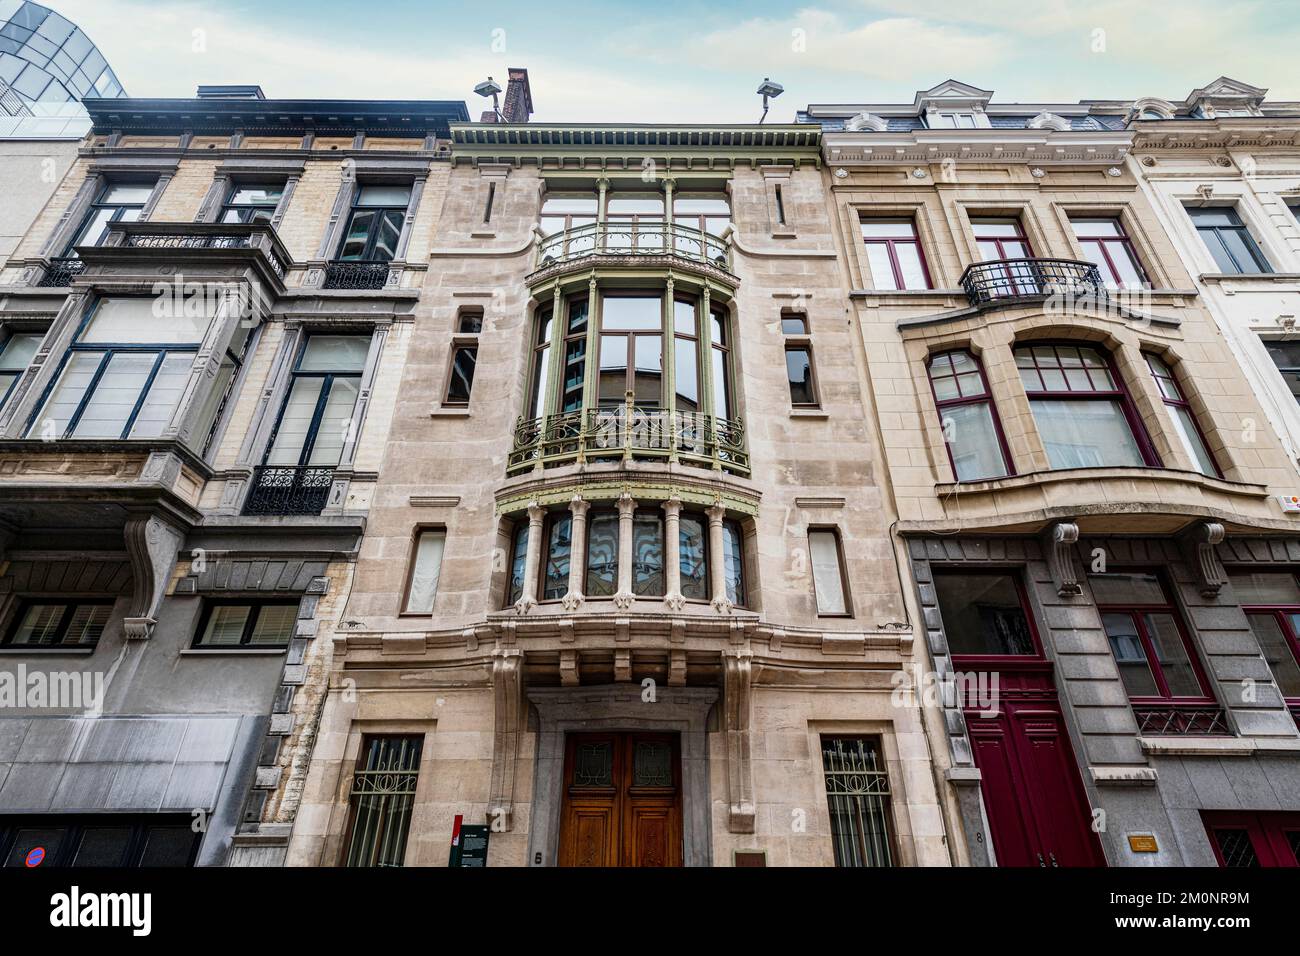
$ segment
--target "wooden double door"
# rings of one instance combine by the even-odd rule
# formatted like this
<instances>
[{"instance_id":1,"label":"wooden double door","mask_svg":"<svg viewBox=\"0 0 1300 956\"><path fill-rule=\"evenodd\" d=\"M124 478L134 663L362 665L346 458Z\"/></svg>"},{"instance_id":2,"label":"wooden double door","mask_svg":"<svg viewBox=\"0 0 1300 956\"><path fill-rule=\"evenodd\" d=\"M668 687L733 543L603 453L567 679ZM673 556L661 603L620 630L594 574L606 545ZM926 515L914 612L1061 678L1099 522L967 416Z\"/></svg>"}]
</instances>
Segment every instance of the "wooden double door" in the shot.
<instances>
[{"instance_id":1,"label":"wooden double door","mask_svg":"<svg viewBox=\"0 0 1300 956\"><path fill-rule=\"evenodd\" d=\"M664 867L683 865L680 749L678 734L609 732L568 734L566 744L558 863L562 866L607 867L633 866Z\"/></svg>"},{"instance_id":2,"label":"wooden double door","mask_svg":"<svg viewBox=\"0 0 1300 956\"><path fill-rule=\"evenodd\" d=\"M1049 663L1038 662L999 672L999 698L996 716L966 708L966 722L976 764L981 772L981 786L998 866L1020 867L1068 867L1105 866L1105 859L1097 833L1092 829L1092 814L1061 712Z\"/></svg>"}]
</instances>

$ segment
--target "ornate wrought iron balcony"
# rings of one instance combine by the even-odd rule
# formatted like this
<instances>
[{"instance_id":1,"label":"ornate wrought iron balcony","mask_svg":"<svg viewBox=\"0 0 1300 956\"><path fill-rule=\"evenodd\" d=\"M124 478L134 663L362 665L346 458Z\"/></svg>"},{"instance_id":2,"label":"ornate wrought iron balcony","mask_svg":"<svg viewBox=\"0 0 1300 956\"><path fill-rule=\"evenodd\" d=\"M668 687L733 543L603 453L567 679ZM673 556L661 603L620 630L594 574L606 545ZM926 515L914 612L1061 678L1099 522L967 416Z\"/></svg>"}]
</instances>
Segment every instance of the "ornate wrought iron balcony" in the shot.
<instances>
[{"instance_id":1,"label":"ornate wrought iron balcony","mask_svg":"<svg viewBox=\"0 0 1300 956\"><path fill-rule=\"evenodd\" d=\"M83 261L74 257L61 257L50 259L44 273L38 284L39 287L50 288L61 288L70 286L72 278L84 271L85 265Z\"/></svg>"},{"instance_id":2,"label":"ornate wrought iron balcony","mask_svg":"<svg viewBox=\"0 0 1300 956\"><path fill-rule=\"evenodd\" d=\"M1222 708L1215 706L1158 706L1134 705L1134 713L1139 725L1139 733L1148 736L1230 736L1231 732L1227 725Z\"/></svg>"},{"instance_id":3,"label":"ornate wrought iron balcony","mask_svg":"<svg viewBox=\"0 0 1300 956\"><path fill-rule=\"evenodd\" d=\"M691 412L629 406L593 409L518 421L506 473L516 475L541 465L545 467L584 461L650 459L677 462L744 475L749 474L749 460L745 449L743 425L740 421Z\"/></svg>"},{"instance_id":4,"label":"ornate wrought iron balcony","mask_svg":"<svg viewBox=\"0 0 1300 956\"><path fill-rule=\"evenodd\" d=\"M329 467L303 467L261 466L254 469L250 490L244 506L244 515L319 515L327 502L335 470Z\"/></svg>"},{"instance_id":5,"label":"ornate wrought iron balcony","mask_svg":"<svg viewBox=\"0 0 1300 956\"><path fill-rule=\"evenodd\" d=\"M231 250L250 250L262 254L258 257L282 282L293 261L269 224L157 222L118 222L110 225L102 243L92 247L79 247L79 254L91 263L121 255L121 250L151 250L184 253L187 259L194 258L189 253L211 250L216 254Z\"/></svg>"},{"instance_id":6,"label":"ornate wrought iron balcony","mask_svg":"<svg viewBox=\"0 0 1300 956\"><path fill-rule=\"evenodd\" d=\"M965 270L960 281L972 306L978 307L1020 300L1040 300L1057 297L1073 300L1091 299L1099 302L1106 297L1105 285L1097 268L1093 263L1074 260L1038 258L992 260L973 264Z\"/></svg>"},{"instance_id":7,"label":"ornate wrought iron balcony","mask_svg":"<svg viewBox=\"0 0 1300 956\"><path fill-rule=\"evenodd\" d=\"M390 271L389 262L376 262L335 260L326 264L323 288L328 289L353 290L382 290L388 285Z\"/></svg>"},{"instance_id":8,"label":"ornate wrought iron balcony","mask_svg":"<svg viewBox=\"0 0 1300 956\"><path fill-rule=\"evenodd\" d=\"M579 260L594 256L670 256L702 263L731 273L731 251L729 242L709 233L670 221L640 221L635 223L595 223L556 233L542 240L538 247L537 268L544 268L558 263Z\"/></svg>"}]
</instances>

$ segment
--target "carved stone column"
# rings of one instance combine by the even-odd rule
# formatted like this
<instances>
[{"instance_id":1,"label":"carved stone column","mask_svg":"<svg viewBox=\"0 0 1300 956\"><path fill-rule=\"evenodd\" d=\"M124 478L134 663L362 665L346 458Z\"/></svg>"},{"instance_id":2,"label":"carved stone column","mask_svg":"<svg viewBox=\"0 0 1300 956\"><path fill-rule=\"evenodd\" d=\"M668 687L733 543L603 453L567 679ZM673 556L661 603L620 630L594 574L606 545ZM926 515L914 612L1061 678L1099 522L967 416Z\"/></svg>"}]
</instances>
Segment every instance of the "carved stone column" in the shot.
<instances>
[{"instance_id":1,"label":"carved stone column","mask_svg":"<svg viewBox=\"0 0 1300 956\"><path fill-rule=\"evenodd\" d=\"M734 833L754 833L756 812L753 797L751 750L749 737L752 705L752 656L748 649L723 651L724 691L723 725L727 751L728 807L728 831Z\"/></svg>"},{"instance_id":2,"label":"carved stone column","mask_svg":"<svg viewBox=\"0 0 1300 956\"><path fill-rule=\"evenodd\" d=\"M615 606L621 610L626 610L631 607L635 599L632 588L633 584L633 518L637 503L628 492L623 492L617 502L619 514L618 579L618 590L614 597Z\"/></svg>"},{"instance_id":3,"label":"carved stone column","mask_svg":"<svg viewBox=\"0 0 1300 956\"><path fill-rule=\"evenodd\" d=\"M726 583L723 525L726 510L720 505L715 505L706 511L709 521L709 569L713 594L711 603L716 612L722 614L729 613L734 606L727 596Z\"/></svg>"},{"instance_id":4,"label":"carved stone column","mask_svg":"<svg viewBox=\"0 0 1300 956\"><path fill-rule=\"evenodd\" d=\"M575 493L569 504L571 519L571 541L568 591L561 600L566 611L576 611L585 600L583 590L586 559L587 516L590 504Z\"/></svg>"},{"instance_id":5,"label":"carved stone column","mask_svg":"<svg viewBox=\"0 0 1300 956\"><path fill-rule=\"evenodd\" d=\"M156 616L184 539L184 532L153 514L134 514L127 518L124 529L125 544L132 572L132 595L124 623L127 639L148 639L156 623Z\"/></svg>"},{"instance_id":6,"label":"carved stone column","mask_svg":"<svg viewBox=\"0 0 1300 956\"><path fill-rule=\"evenodd\" d=\"M679 522L682 504L679 498L674 497L665 501L662 505L665 517L665 543L664 554L666 581L665 592L665 605L675 611L682 611L686 602L680 588L680 537Z\"/></svg>"},{"instance_id":7,"label":"carved stone column","mask_svg":"<svg viewBox=\"0 0 1300 956\"><path fill-rule=\"evenodd\" d=\"M494 712L493 758L487 814L487 823L497 831L510 831L513 825L513 799L519 743L524 712L522 693L523 652L516 648L498 648L494 651L492 669Z\"/></svg>"},{"instance_id":8,"label":"carved stone column","mask_svg":"<svg viewBox=\"0 0 1300 956\"><path fill-rule=\"evenodd\" d=\"M514 605L518 614L527 614L537 603L536 596L541 557L543 523L546 511L535 499L528 507L529 524L524 577L522 595Z\"/></svg>"}]
</instances>

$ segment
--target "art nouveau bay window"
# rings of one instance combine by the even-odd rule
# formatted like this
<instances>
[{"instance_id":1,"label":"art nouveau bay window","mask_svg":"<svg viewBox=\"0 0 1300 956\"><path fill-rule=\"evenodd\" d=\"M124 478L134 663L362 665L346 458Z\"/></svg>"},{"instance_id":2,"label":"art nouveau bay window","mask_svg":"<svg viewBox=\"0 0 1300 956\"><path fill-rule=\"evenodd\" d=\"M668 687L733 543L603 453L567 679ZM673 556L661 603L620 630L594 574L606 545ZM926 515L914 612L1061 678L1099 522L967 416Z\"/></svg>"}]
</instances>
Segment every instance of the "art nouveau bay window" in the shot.
<instances>
[{"instance_id":1,"label":"art nouveau bay window","mask_svg":"<svg viewBox=\"0 0 1300 956\"><path fill-rule=\"evenodd\" d=\"M1160 466L1128 396L1109 357L1096 347L1065 344L1034 344L1015 348L1016 364L1051 468L1060 469L1112 466Z\"/></svg>"},{"instance_id":2,"label":"art nouveau bay window","mask_svg":"<svg viewBox=\"0 0 1300 956\"><path fill-rule=\"evenodd\" d=\"M933 355L928 364L929 376L943 431L943 437L957 482L1004 477L1013 473L1006 444L982 365L971 353L963 349Z\"/></svg>"}]
</instances>

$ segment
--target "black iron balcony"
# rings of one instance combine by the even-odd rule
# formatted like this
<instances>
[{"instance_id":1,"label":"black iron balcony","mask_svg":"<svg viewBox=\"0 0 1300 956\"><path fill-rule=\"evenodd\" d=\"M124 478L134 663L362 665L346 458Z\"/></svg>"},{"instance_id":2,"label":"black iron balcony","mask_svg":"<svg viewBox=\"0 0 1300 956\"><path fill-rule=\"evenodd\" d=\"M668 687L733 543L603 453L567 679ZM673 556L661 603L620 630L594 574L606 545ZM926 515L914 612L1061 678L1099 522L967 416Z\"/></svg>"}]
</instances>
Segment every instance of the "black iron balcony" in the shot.
<instances>
[{"instance_id":1,"label":"black iron balcony","mask_svg":"<svg viewBox=\"0 0 1300 956\"><path fill-rule=\"evenodd\" d=\"M729 243L718 236L669 221L641 221L634 223L607 222L589 224L553 234L542 240L538 247L537 268L599 255L614 256L669 256L707 264L731 273L731 252Z\"/></svg>"},{"instance_id":2,"label":"black iron balcony","mask_svg":"<svg viewBox=\"0 0 1300 956\"><path fill-rule=\"evenodd\" d=\"M323 288L343 290L383 290L389 282L390 269L389 263L385 261L380 262L336 260L326 264Z\"/></svg>"},{"instance_id":3,"label":"black iron balcony","mask_svg":"<svg viewBox=\"0 0 1300 956\"><path fill-rule=\"evenodd\" d=\"M1231 732L1227 725L1223 709L1216 706L1140 705L1134 705L1134 713L1138 722L1140 735L1149 736L1230 736Z\"/></svg>"},{"instance_id":4,"label":"black iron balcony","mask_svg":"<svg viewBox=\"0 0 1300 956\"><path fill-rule=\"evenodd\" d=\"M972 306L978 307L1024 300L1042 300L1052 298L1101 301L1106 297L1105 286L1098 269L1093 263L1074 260L1038 258L992 260L973 264L965 270L960 281Z\"/></svg>"},{"instance_id":5,"label":"black iron balcony","mask_svg":"<svg viewBox=\"0 0 1300 956\"><path fill-rule=\"evenodd\" d=\"M742 422L694 412L625 406L578 411L518 421L506 472L511 475L523 473L540 465L544 467L598 460L661 460L749 475L749 463L744 441L744 430Z\"/></svg>"},{"instance_id":6,"label":"black iron balcony","mask_svg":"<svg viewBox=\"0 0 1300 956\"><path fill-rule=\"evenodd\" d=\"M149 251L179 253L188 261L200 258L207 262L209 249L213 258L219 258L222 252L233 251L245 257L248 251L261 254L256 256L282 283L293 262L270 224L157 222L118 222L110 225L100 245L77 248L80 255L94 265L102 261L120 263L123 255L132 256L137 253L124 253L123 250L146 250L138 255L148 255Z\"/></svg>"},{"instance_id":7,"label":"black iron balcony","mask_svg":"<svg viewBox=\"0 0 1300 956\"><path fill-rule=\"evenodd\" d=\"M37 286L47 288L62 288L70 286L73 278L84 271L85 265L83 261L74 257L51 258Z\"/></svg>"},{"instance_id":8,"label":"black iron balcony","mask_svg":"<svg viewBox=\"0 0 1300 956\"><path fill-rule=\"evenodd\" d=\"M286 516L291 515L319 515L327 502L334 475L334 469L329 467L306 467L262 466L254 469L250 491L244 506L244 515Z\"/></svg>"}]
</instances>

